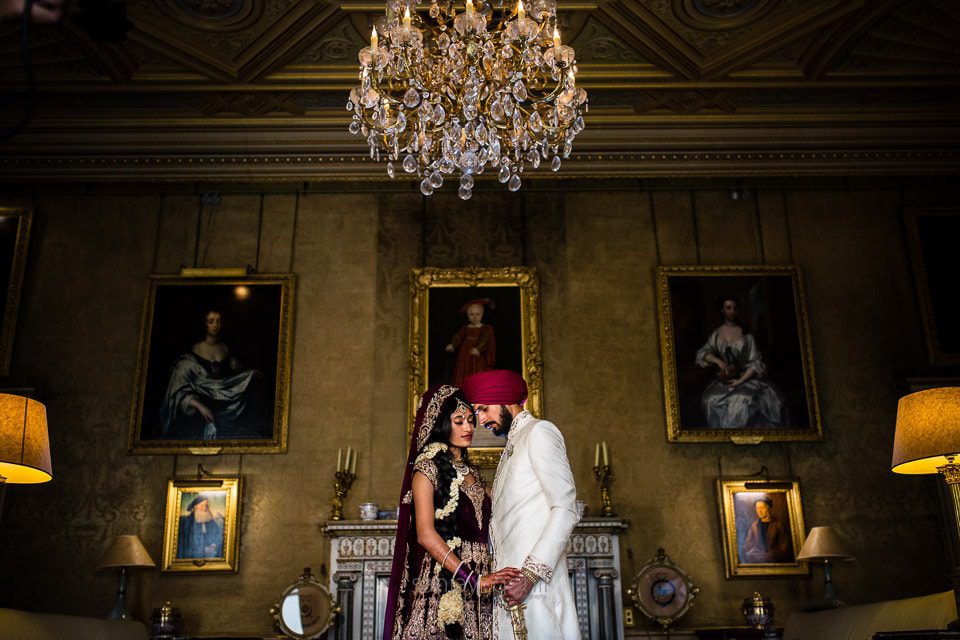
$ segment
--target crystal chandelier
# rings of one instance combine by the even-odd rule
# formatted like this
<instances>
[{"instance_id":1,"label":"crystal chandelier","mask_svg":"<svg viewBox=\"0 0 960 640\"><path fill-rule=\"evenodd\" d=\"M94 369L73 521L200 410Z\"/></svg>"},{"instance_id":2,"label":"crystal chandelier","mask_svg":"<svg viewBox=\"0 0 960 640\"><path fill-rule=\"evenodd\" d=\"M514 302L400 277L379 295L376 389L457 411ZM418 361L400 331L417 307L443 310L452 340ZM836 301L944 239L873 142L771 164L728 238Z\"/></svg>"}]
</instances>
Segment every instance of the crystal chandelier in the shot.
<instances>
[{"instance_id":1,"label":"crystal chandelier","mask_svg":"<svg viewBox=\"0 0 960 640\"><path fill-rule=\"evenodd\" d=\"M369 47L360 50L360 85L352 90L346 108L353 112L349 132L366 137L373 160L386 156L388 177L394 178L396 161L405 173L419 175L421 192L428 196L443 185L446 175L460 173L459 197L470 199L475 177L489 167L511 191L519 190L524 166L538 167L545 160L555 172L570 154L574 138L584 127L583 115L588 108L586 91L575 86L576 63L574 49L562 44L557 26L556 0L533 0L528 14L521 0L512 9L483 0L477 7L469 0L459 14L450 0L434 0L423 13L417 11L418 0L387 0L386 13L375 21Z\"/></svg>"}]
</instances>

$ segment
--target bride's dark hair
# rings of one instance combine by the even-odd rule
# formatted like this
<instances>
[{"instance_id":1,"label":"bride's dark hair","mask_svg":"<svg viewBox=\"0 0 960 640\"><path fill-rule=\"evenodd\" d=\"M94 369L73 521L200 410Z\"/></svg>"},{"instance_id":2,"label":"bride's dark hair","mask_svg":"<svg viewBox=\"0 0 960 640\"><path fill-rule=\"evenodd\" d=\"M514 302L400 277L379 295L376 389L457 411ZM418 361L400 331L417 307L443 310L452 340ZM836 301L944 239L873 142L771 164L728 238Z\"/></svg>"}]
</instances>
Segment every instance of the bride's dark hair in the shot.
<instances>
[{"instance_id":1,"label":"bride's dark hair","mask_svg":"<svg viewBox=\"0 0 960 640\"><path fill-rule=\"evenodd\" d=\"M439 416L428 437L427 443L441 443L449 445L452 429L451 416L461 403L470 408L462 391L458 390L447 399L441 407ZM450 497L450 487L456 476L450 451L446 450L438 453L433 459L437 467L437 482L434 493L434 502L436 510L445 507ZM435 528L438 534L445 540L449 540L457 534L456 516L454 512L441 519L435 519ZM468 449L463 448L462 461L469 465Z\"/></svg>"}]
</instances>

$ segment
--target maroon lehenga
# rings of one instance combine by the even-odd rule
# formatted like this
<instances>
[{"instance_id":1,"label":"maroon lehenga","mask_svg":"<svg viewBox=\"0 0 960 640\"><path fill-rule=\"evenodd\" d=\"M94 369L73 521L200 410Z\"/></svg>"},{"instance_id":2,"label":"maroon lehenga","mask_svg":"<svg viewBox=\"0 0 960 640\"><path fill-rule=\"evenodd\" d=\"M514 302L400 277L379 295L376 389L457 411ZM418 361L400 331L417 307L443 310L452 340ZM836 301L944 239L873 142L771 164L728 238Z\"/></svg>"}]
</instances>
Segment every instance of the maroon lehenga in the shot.
<instances>
[{"instance_id":1,"label":"maroon lehenga","mask_svg":"<svg viewBox=\"0 0 960 640\"><path fill-rule=\"evenodd\" d=\"M418 544L411 545L406 570L407 583L401 586L397 604L397 617L391 640L438 640L448 638L437 622L439 601L441 594L441 575L436 571L437 561ZM480 574L489 574L491 561L488 546L488 528L490 517L491 501L485 490L485 481L476 469L470 468L476 482L469 486L464 482L460 488L460 499L456 508L457 535L461 540L461 546L454 551L464 563L471 563ZM464 593L463 640L491 640L493 604L491 596L478 598L476 594ZM423 460L414 466L436 485L436 466L432 460ZM411 526L415 528L415 515L412 508Z\"/></svg>"}]
</instances>

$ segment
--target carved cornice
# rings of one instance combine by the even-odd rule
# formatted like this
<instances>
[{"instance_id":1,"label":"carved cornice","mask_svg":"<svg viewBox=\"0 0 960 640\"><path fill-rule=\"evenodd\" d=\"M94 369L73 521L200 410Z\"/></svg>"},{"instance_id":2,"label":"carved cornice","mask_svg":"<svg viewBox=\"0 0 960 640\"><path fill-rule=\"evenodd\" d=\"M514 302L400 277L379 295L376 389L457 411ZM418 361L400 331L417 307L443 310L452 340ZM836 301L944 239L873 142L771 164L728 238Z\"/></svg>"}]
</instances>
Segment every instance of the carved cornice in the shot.
<instances>
[{"instance_id":1,"label":"carved cornice","mask_svg":"<svg viewBox=\"0 0 960 640\"><path fill-rule=\"evenodd\" d=\"M562 175L546 171L530 171L526 176L536 179L597 178L645 178L922 175L960 175L960 148L941 151L906 150L850 151L839 150L767 152L742 151L738 152L696 151L653 153L576 153L565 163ZM0 182L143 181L327 181L350 182L385 181L384 166L361 154L322 155L286 154L262 155L207 154L154 156L140 154L109 157L77 156L66 158L40 158L18 157L0 158ZM399 178L393 183L402 185L405 180Z\"/></svg>"},{"instance_id":2,"label":"carved cornice","mask_svg":"<svg viewBox=\"0 0 960 640\"><path fill-rule=\"evenodd\" d=\"M590 92L591 109L573 154L559 174L542 177L676 177L957 173L960 127L956 114L960 101L960 36L948 27L960 23L960 6L933 0L820 0L559 0L564 36L582 53L578 83ZM363 146L347 133L346 94L358 79L354 48L363 45L372 15L382 10L383 0L354 0L346 4L253 0L131 0L128 4L133 27L125 44L92 43L72 25L35 31L33 49L40 89L30 127L0 148L0 181L45 180L383 180L384 167L367 159ZM19 119L21 73L15 48L0 52L0 84L13 98L0 105L0 123ZM13 43L14 27L0 25L0 36ZM911 51L924 59L910 62Z\"/></svg>"}]
</instances>

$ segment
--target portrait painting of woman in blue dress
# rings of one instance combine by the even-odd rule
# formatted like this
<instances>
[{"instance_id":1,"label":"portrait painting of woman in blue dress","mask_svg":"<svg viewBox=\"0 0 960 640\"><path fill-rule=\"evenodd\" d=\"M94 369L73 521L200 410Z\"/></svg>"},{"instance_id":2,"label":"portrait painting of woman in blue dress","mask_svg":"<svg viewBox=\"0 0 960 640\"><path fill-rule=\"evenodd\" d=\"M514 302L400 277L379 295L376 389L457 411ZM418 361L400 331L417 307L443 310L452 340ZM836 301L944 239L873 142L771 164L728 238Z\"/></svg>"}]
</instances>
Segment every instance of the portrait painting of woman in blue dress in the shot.
<instances>
[{"instance_id":1,"label":"portrait painting of woman in blue dress","mask_svg":"<svg viewBox=\"0 0 960 640\"><path fill-rule=\"evenodd\" d=\"M661 340L667 404L668 437L672 441L719 441L745 437L791 440L819 440L821 432L803 290L797 266L717 267L692 267L660 267L658 271L658 297L663 314L661 325Z\"/></svg>"},{"instance_id":2,"label":"portrait painting of woman in blue dress","mask_svg":"<svg viewBox=\"0 0 960 640\"><path fill-rule=\"evenodd\" d=\"M696 354L696 364L702 368L715 368L716 375L701 395L701 407L709 427L719 428L779 427L789 425L784 395L774 383L767 378L767 369L755 337L741 322L739 316L740 299L736 296L728 294L718 297L717 306L722 322Z\"/></svg>"},{"instance_id":3,"label":"portrait painting of woman in blue dress","mask_svg":"<svg viewBox=\"0 0 960 640\"><path fill-rule=\"evenodd\" d=\"M130 450L136 452L171 452L198 447L215 447L224 452L275 452L285 448L289 369L290 299L292 295L292 276L278 276L262 284L252 277L230 281L212 282L196 279L154 277L145 320L145 358L142 354Z\"/></svg>"}]
</instances>

